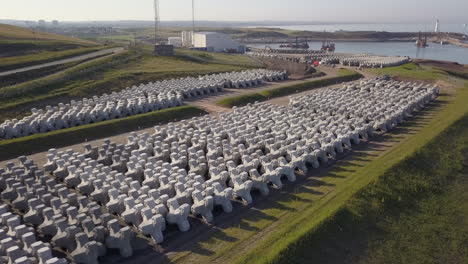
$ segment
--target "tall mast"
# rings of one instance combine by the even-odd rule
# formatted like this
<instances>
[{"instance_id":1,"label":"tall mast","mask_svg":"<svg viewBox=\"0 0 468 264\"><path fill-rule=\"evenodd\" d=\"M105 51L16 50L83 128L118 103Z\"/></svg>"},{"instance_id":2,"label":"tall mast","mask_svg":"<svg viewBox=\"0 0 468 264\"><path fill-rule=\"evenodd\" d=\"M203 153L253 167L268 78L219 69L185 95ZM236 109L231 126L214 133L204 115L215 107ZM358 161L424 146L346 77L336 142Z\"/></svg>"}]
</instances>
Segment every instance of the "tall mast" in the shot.
<instances>
[{"instance_id":1,"label":"tall mast","mask_svg":"<svg viewBox=\"0 0 468 264\"><path fill-rule=\"evenodd\" d=\"M154 32L155 44L157 44L159 35L160 20L159 11L159 0L154 0L154 4L155 18L155 25Z\"/></svg>"},{"instance_id":2,"label":"tall mast","mask_svg":"<svg viewBox=\"0 0 468 264\"><path fill-rule=\"evenodd\" d=\"M195 32L195 0L192 0L192 31Z\"/></svg>"}]
</instances>

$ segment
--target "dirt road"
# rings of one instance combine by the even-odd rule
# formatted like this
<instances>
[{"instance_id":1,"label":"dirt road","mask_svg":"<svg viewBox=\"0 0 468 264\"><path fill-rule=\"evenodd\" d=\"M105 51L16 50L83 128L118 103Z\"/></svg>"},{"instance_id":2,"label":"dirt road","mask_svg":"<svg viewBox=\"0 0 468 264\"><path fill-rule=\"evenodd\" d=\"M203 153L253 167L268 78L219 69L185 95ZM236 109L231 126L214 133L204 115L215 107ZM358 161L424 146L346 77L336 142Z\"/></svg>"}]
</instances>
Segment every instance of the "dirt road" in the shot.
<instances>
[{"instance_id":1,"label":"dirt road","mask_svg":"<svg viewBox=\"0 0 468 264\"><path fill-rule=\"evenodd\" d=\"M101 56L110 54L122 52L125 48L119 47L117 48L107 49L94 52L66 59L60 60L55 61L38 65L12 70L4 72L0 72L0 76L5 76L18 73L39 69L52 66L59 65L67 63L80 61L90 59Z\"/></svg>"}]
</instances>

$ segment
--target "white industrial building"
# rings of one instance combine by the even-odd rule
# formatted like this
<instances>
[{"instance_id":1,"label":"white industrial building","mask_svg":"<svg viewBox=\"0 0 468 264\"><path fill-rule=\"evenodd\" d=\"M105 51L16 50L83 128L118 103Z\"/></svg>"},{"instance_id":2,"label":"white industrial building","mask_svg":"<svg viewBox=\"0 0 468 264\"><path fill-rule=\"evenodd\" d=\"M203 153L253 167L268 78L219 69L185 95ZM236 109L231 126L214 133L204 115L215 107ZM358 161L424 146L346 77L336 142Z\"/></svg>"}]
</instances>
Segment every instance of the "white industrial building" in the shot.
<instances>
[{"instance_id":1,"label":"white industrial building","mask_svg":"<svg viewBox=\"0 0 468 264\"><path fill-rule=\"evenodd\" d=\"M179 48L183 46L183 42L182 37L169 37L168 39L168 43L169 45L173 45L174 47Z\"/></svg>"},{"instance_id":2,"label":"white industrial building","mask_svg":"<svg viewBox=\"0 0 468 264\"><path fill-rule=\"evenodd\" d=\"M212 52L220 52L231 51L233 50L237 52L242 52L242 47L240 44L233 41L230 35L214 32L195 32L193 36L193 44L195 48L202 48Z\"/></svg>"},{"instance_id":3,"label":"white industrial building","mask_svg":"<svg viewBox=\"0 0 468 264\"><path fill-rule=\"evenodd\" d=\"M183 47L192 47L193 45L193 31L183 31L181 35L182 39L182 43Z\"/></svg>"}]
</instances>

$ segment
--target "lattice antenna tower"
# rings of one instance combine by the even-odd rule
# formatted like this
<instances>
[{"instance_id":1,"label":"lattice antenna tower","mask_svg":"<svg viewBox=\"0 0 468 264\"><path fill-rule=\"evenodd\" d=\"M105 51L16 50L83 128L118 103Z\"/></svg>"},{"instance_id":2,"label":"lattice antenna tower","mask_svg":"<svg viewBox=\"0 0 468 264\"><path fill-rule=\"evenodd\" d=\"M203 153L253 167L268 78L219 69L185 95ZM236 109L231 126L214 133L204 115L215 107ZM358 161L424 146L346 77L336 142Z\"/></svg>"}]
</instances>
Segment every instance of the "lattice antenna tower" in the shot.
<instances>
[{"instance_id":1,"label":"lattice antenna tower","mask_svg":"<svg viewBox=\"0 0 468 264\"><path fill-rule=\"evenodd\" d=\"M195 0L192 0L192 31L195 32Z\"/></svg>"},{"instance_id":2,"label":"lattice antenna tower","mask_svg":"<svg viewBox=\"0 0 468 264\"><path fill-rule=\"evenodd\" d=\"M158 40L160 33L160 22L159 5L159 0L154 0L154 4L155 20L155 25L154 32L155 44L158 44Z\"/></svg>"}]
</instances>

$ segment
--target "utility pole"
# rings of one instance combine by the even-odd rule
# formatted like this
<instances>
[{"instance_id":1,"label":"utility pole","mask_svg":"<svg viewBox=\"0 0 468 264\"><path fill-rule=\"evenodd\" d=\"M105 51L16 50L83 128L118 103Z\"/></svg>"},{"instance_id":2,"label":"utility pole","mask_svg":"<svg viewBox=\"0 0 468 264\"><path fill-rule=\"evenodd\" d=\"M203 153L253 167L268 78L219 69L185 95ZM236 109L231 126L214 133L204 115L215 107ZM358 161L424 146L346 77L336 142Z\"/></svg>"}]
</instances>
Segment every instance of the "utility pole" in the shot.
<instances>
[{"instance_id":1,"label":"utility pole","mask_svg":"<svg viewBox=\"0 0 468 264\"><path fill-rule=\"evenodd\" d=\"M34 42L37 42L36 33L35 29L33 28L32 27L32 32L34 40Z\"/></svg>"}]
</instances>

